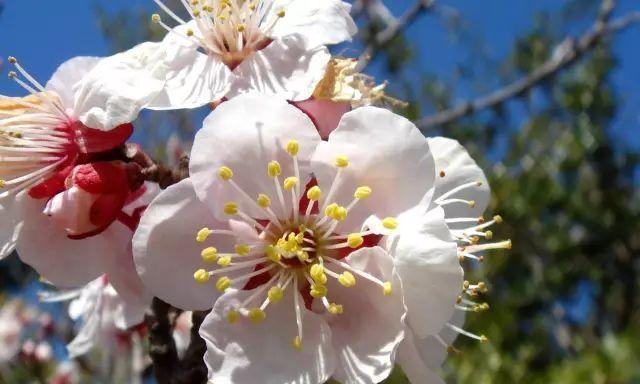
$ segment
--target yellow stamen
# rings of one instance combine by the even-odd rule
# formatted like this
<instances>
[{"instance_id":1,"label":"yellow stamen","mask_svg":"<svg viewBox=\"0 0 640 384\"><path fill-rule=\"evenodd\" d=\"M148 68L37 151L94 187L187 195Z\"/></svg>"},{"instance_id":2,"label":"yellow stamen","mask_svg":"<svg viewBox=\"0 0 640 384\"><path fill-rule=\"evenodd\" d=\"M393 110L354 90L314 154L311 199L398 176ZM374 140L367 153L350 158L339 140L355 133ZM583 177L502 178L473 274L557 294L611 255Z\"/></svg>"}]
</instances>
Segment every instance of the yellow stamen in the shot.
<instances>
[{"instance_id":1,"label":"yellow stamen","mask_svg":"<svg viewBox=\"0 0 640 384\"><path fill-rule=\"evenodd\" d=\"M319 284L312 284L310 290L310 295L315 298L321 298L326 296L328 292L328 290L326 286Z\"/></svg>"},{"instance_id":2,"label":"yellow stamen","mask_svg":"<svg viewBox=\"0 0 640 384\"><path fill-rule=\"evenodd\" d=\"M294 349L299 352L302 351L302 341L300 337L301 336L296 336L293 341L292 344Z\"/></svg>"},{"instance_id":3,"label":"yellow stamen","mask_svg":"<svg viewBox=\"0 0 640 384\"><path fill-rule=\"evenodd\" d=\"M226 267L230 265L232 260L231 256L227 255L225 256L223 256L218 259L217 264L223 267Z\"/></svg>"},{"instance_id":4,"label":"yellow stamen","mask_svg":"<svg viewBox=\"0 0 640 384\"><path fill-rule=\"evenodd\" d=\"M249 254L251 250L251 247L248 245L243 244L239 244L235 246L235 250L237 254L241 256L245 256Z\"/></svg>"},{"instance_id":5,"label":"yellow stamen","mask_svg":"<svg viewBox=\"0 0 640 384\"><path fill-rule=\"evenodd\" d=\"M153 14L151 17L152 22L156 23L160 23L161 21L161 16L158 14Z\"/></svg>"},{"instance_id":6,"label":"yellow stamen","mask_svg":"<svg viewBox=\"0 0 640 384\"><path fill-rule=\"evenodd\" d=\"M280 262L281 258L281 256L273 245L269 245L266 249L265 253L270 260L274 262Z\"/></svg>"},{"instance_id":7,"label":"yellow stamen","mask_svg":"<svg viewBox=\"0 0 640 384\"><path fill-rule=\"evenodd\" d=\"M353 274L347 271L344 271L338 278L338 282L343 286L347 288L348 288L352 287L356 285L356 280Z\"/></svg>"},{"instance_id":8,"label":"yellow stamen","mask_svg":"<svg viewBox=\"0 0 640 384\"><path fill-rule=\"evenodd\" d=\"M255 323L259 323L265 320L266 316L266 314L262 309L258 308L254 308L249 310L248 316L251 321Z\"/></svg>"},{"instance_id":9,"label":"yellow stamen","mask_svg":"<svg viewBox=\"0 0 640 384\"><path fill-rule=\"evenodd\" d=\"M229 277L225 276L221 276L216 283L216 289L221 292L225 292L231 285L232 281Z\"/></svg>"},{"instance_id":10,"label":"yellow stamen","mask_svg":"<svg viewBox=\"0 0 640 384\"><path fill-rule=\"evenodd\" d=\"M314 264L310 269L310 275L314 281L318 284L326 284L327 280L327 277L325 273L323 265L319 264Z\"/></svg>"},{"instance_id":11,"label":"yellow stamen","mask_svg":"<svg viewBox=\"0 0 640 384\"><path fill-rule=\"evenodd\" d=\"M218 258L218 250L214 247L209 247L202 250L201 255L203 261L208 262L216 262Z\"/></svg>"},{"instance_id":12,"label":"yellow stamen","mask_svg":"<svg viewBox=\"0 0 640 384\"><path fill-rule=\"evenodd\" d=\"M269 161L267 168L267 172L270 177L275 177L280 176L282 172L280 164L276 161L271 161L270 163Z\"/></svg>"},{"instance_id":13,"label":"yellow stamen","mask_svg":"<svg viewBox=\"0 0 640 384\"><path fill-rule=\"evenodd\" d=\"M328 308L329 313L330 313L333 315L338 315L343 313L343 306L338 304L332 303L331 303Z\"/></svg>"},{"instance_id":14,"label":"yellow stamen","mask_svg":"<svg viewBox=\"0 0 640 384\"><path fill-rule=\"evenodd\" d=\"M277 16L281 18L285 17L286 13L284 9L280 9L277 13Z\"/></svg>"},{"instance_id":15,"label":"yellow stamen","mask_svg":"<svg viewBox=\"0 0 640 384\"><path fill-rule=\"evenodd\" d=\"M307 192L307 198L312 201L318 201L321 197L322 193L321 189L317 186L313 186L315 187L311 187Z\"/></svg>"},{"instance_id":16,"label":"yellow stamen","mask_svg":"<svg viewBox=\"0 0 640 384\"><path fill-rule=\"evenodd\" d=\"M298 183L298 178L294 177L289 177L284 180L284 189L287 191L289 191L293 189Z\"/></svg>"},{"instance_id":17,"label":"yellow stamen","mask_svg":"<svg viewBox=\"0 0 640 384\"><path fill-rule=\"evenodd\" d=\"M354 194L354 198L360 199L364 199L368 198L371 194L372 193L372 189L370 187L366 186L362 186L357 188Z\"/></svg>"},{"instance_id":18,"label":"yellow stamen","mask_svg":"<svg viewBox=\"0 0 640 384\"><path fill-rule=\"evenodd\" d=\"M227 314L227 321L231 324L232 324L236 323L239 318L239 312L235 310L230 310Z\"/></svg>"},{"instance_id":19,"label":"yellow stamen","mask_svg":"<svg viewBox=\"0 0 640 384\"><path fill-rule=\"evenodd\" d=\"M226 181L232 179L233 175L233 171L228 167L224 166L220 167L220 168L218 173L219 177Z\"/></svg>"},{"instance_id":20,"label":"yellow stamen","mask_svg":"<svg viewBox=\"0 0 640 384\"><path fill-rule=\"evenodd\" d=\"M284 292L282 288L278 286L274 286L269 289L268 294L268 298L270 302L274 304L282 300L283 296L284 296Z\"/></svg>"},{"instance_id":21,"label":"yellow stamen","mask_svg":"<svg viewBox=\"0 0 640 384\"><path fill-rule=\"evenodd\" d=\"M267 195L263 194L259 194L258 198L257 199L257 204L262 208L268 208L271 204L271 200Z\"/></svg>"},{"instance_id":22,"label":"yellow stamen","mask_svg":"<svg viewBox=\"0 0 640 384\"><path fill-rule=\"evenodd\" d=\"M201 243L207 240L207 239L213 232L213 231L206 227L198 231L198 232L196 236L196 241L200 243Z\"/></svg>"},{"instance_id":23,"label":"yellow stamen","mask_svg":"<svg viewBox=\"0 0 640 384\"><path fill-rule=\"evenodd\" d=\"M349 164L349 160L347 156L341 155L339 156L337 156L335 160L335 165L340 168L344 168L348 166Z\"/></svg>"},{"instance_id":24,"label":"yellow stamen","mask_svg":"<svg viewBox=\"0 0 640 384\"><path fill-rule=\"evenodd\" d=\"M289 155L294 156L296 156L298 154L299 150L299 145L298 141L294 140L290 140L286 145L285 149Z\"/></svg>"},{"instance_id":25,"label":"yellow stamen","mask_svg":"<svg viewBox=\"0 0 640 384\"><path fill-rule=\"evenodd\" d=\"M194 274L194 280L197 282L202 284L207 282L210 280L210 276L208 272L207 271L203 269L198 269Z\"/></svg>"},{"instance_id":26,"label":"yellow stamen","mask_svg":"<svg viewBox=\"0 0 640 384\"><path fill-rule=\"evenodd\" d=\"M334 217L335 210L339 207L338 204L334 203L330 203L325 209L325 215L328 217Z\"/></svg>"},{"instance_id":27,"label":"yellow stamen","mask_svg":"<svg viewBox=\"0 0 640 384\"><path fill-rule=\"evenodd\" d=\"M392 217L388 217L382 220L382 224L384 227L384 228L392 230L396 229L398 225L398 220Z\"/></svg>"},{"instance_id":28,"label":"yellow stamen","mask_svg":"<svg viewBox=\"0 0 640 384\"><path fill-rule=\"evenodd\" d=\"M350 248L357 248L361 246L363 244L364 240L363 236L359 233L353 233L348 235L347 239L347 243Z\"/></svg>"},{"instance_id":29,"label":"yellow stamen","mask_svg":"<svg viewBox=\"0 0 640 384\"><path fill-rule=\"evenodd\" d=\"M385 296L389 296L392 295L393 291L391 282L385 282L383 285L383 293Z\"/></svg>"},{"instance_id":30,"label":"yellow stamen","mask_svg":"<svg viewBox=\"0 0 640 384\"><path fill-rule=\"evenodd\" d=\"M224 209L223 210L226 215L231 215L229 216L236 215L238 212L238 207L237 203L233 202L229 202L224 205Z\"/></svg>"}]
</instances>

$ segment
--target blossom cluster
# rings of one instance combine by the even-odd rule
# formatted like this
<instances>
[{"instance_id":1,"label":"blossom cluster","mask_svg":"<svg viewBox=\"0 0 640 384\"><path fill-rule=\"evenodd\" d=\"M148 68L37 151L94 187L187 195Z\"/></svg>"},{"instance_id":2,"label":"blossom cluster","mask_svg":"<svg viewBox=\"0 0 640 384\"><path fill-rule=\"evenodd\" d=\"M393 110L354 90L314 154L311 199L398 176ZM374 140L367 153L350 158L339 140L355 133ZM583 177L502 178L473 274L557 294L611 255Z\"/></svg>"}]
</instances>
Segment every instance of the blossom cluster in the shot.
<instances>
[{"instance_id":1,"label":"blossom cluster","mask_svg":"<svg viewBox=\"0 0 640 384\"><path fill-rule=\"evenodd\" d=\"M466 312L487 310L487 305L473 300L487 285L465 281L462 260L481 261L486 250L510 248L510 241L492 242L491 226L502 221L499 215L487 220L481 216L489 201L489 187L482 171L458 142L444 138L425 138L412 122L386 108L402 104L385 93L385 86L358 71L357 60L330 55L329 46L350 40L357 30L347 3L339 0L182 0L183 10L171 9L160 0L154 0L164 15L154 14L150 20L168 31L161 42L147 42L107 58L77 57L63 64L43 87L14 57L8 59L16 68L9 76L30 93L26 97L0 97L0 211L3 215L0 258L14 252L60 292L43 295L46 301L71 301L70 316L84 322L68 349L73 358L99 345L118 354L118 349L144 337L144 316L154 296L182 311L209 311L198 332L208 348L203 357L211 383L323 383L332 378L343 383L379 383L399 364L413 383L441 383L436 372L458 333L484 342L485 338L461 328ZM150 176L158 166L137 145L128 141L141 110L193 109L207 105L213 110L195 136L188 163L188 176L160 185ZM189 344L190 312L184 313L175 332L175 343L184 349Z\"/></svg>"}]
</instances>

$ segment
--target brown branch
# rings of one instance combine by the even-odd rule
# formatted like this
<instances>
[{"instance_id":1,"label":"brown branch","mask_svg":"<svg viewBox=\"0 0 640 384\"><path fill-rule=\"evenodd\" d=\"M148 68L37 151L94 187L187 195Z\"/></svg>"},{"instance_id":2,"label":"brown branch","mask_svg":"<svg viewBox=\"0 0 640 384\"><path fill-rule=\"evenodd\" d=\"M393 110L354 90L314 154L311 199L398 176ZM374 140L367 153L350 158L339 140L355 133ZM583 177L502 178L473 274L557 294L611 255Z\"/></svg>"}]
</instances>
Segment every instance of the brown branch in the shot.
<instances>
[{"instance_id":1,"label":"brown branch","mask_svg":"<svg viewBox=\"0 0 640 384\"><path fill-rule=\"evenodd\" d=\"M206 351L206 344L199 334L199 329L208 312L193 312L191 334L191 341L189 346L185 353L183 360L180 363L180 369L173 379L172 384L195 384L206 383L208 376L208 371L203 358Z\"/></svg>"},{"instance_id":2,"label":"brown branch","mask_svg":"<svg viewBox=\"0 0 640 384\"><path fill-rule=\"evenodd\" d=\"M622 31L636 23L640 23L640 11L631 13L613 20L609 20L613 7L613 1L604 1L598 18L591 28L578 38L567 38L557 46L552 56L545 62L526 76L514 82L487 95L471 101L464 102L454 108L442 111L432 116L423 118L416 123L419 129L426 130L453 122L461 118L483 110L498 106L513 98L519 97L538 85L552 78L561 71L571 66L577 62L607 37L618 32Z\"/></svg>"},{"instance_id":3,"label":"brown branch","mask_svg":"<svg viewBox=\"0 0 640 384\"><path fill-rule=\"evenodd\" d=\"M156 380L159 384L171 384L171 380L178 368L178 356L173 336L173 325L170 320L170 313L172 309L170 305L157 298L154 298L151 307L151 313L148 313L145 320L149 331L149 353L153 363L153 369Z\"/></svg>"},{"instance_id":4,"label":"brown branch","mask_svg":"<svg viewBox=\"0 0 640 384\"><path fill-rule=\"evenodd\" d=\"M360 72L374 59L378 52L379 47L389 42L399 34L403 30L409 26L412 22L416 20L419 15L433 8L435 4L435 0L418 0L415 4L402 15L393 23L389 24L385 29L378 33L372 38L372 42L367 45L364 51L359 57L357 70Z\"/></svg>"}]
</instances>

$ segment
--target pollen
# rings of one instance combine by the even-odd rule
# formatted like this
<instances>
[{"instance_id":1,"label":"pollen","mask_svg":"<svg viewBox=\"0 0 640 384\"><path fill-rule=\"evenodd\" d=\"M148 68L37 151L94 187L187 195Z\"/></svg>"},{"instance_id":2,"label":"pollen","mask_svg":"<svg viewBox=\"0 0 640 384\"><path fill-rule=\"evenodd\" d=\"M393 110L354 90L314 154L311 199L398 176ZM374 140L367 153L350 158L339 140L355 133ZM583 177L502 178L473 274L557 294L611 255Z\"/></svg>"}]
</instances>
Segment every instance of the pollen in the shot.
<instances>
[{"instance_id":1,"label":"pollen","mask_svg":"<svg viewBox=\"0 0 640 384\"><path fill-rule=\"evenodd\" d=\"M187 36L190 37L194 36L194 31L192 29L188 29L186 33Z\"/></svg>"},{"instance_id":2,"label":"pollen","mask_svg":"<svg viewBox=\"0 0 640 384\"><path fill-rule=\"evenodd\" d=\"M235 246L235 250L237 254L241 256L245 256L249 254L251 250L251 247L248 245L243 244L239 244Z\"/></svg>"},{"instance_id":3,"label":"pollen","mask_svg":"<svg viewBox=\"0 0 640 384\"><path fill-rule=\"evenodd\" d=\"M253 308L249 310L248 316L251 321L255 323L259 323L265 320L266 318L266 314L262 309L258 308Z\"/></svg>"},{"instance_id":4,"label":"pollen","mask_svg":"<svg viewBox=\"0 0 640 384\"><path fill-rule=\"evenodd\" d=\"M348 166L349 164L349 160L347 156L341 155L336 157L335 162L336 167L340 168L344 168Z\"/></svg>"},{"instance_id":5,"label":"pollen","mask_svg":"<svg viewBox=\"0 0 640 384\"><path fill-rule=\"evenodd\" d=\"M235 215L238 213L238 207L237 203L233 202L229 202L225 204L223 210L225 214L230 216Z\"/></svg>"},{"instance_id":6,"label":"pollen","mask_svg":"<svg viewBox=\"0 0 640 384\"><path fill-rule=\"evenodd\" d=\"M372 193L372 189L370 187L366 186L362 186L357 188L354 194L354 198L359 199L364 199L368 198L371 194Z\"/></svg>"},{"instance_id":7,"label":"pollen","mask_svg":"<svg viewBox=\"0 0 640 384\"><path fill-rule=\"evenodd\" d=\"M246 28L246 25L242 24L238 24L237 27L237 31L240 32L244 32Z\"/></svg>"},{"instance_id":8,"label":"pollen","mask_svg":"<svg viewBox=\"0 0 640 384\"><path fill-rule=\"evenodd\" d=\"M300 336L296 336L293 340L292 345L295 350L299 352L302 351L302 341Z\"/></svg>"},{"instance_id":9,"label":"pollen","mask_svg":"<svg viewBox=\"0 0 640 384\"><path fill-rule=\"evenodd\" d=\"M277 13L277 16L281 18L285 17L286 13L284 9L280 9Z\"/></svg>"},{"instance_id":10,"label":"pollen","mask_svg":"<svg viewBox=\"0 0 640 384\"><path fill-rule=\"evenodd\" d=\"M217 264L223 267L226 267L230 265L232 260L231 256L228 255L220 257L217 261Z\"/></svg>"},{"instance_id":11,"label":"pollen","mask_svg":"<svg viewBox=\"0 0 640 384\"><path fill-rule=\"evenodd\" d=\"M197 282L202 284L207 282L210 280L210 276L208 272L207 271L203 269L198 269L194 274L194 280Z\"/></svg>"},{"instance_id":12,"label":"pollen","mask_svg":"<svg viewBox=\"0 0 640 384\"><path fill-rule=\"evenodd\" d=\"M356 285L356 280L353 274L347 271L346 271L341 274L340 274L338 278L338 282L343 286L347 288L348 288L352 287Z\"/></svg>"},{"instance_id":13,"label":"pollen","mask_svg":"<svg viewBox=\"0 0 640 384\"><path fill-rule=\"evenodd\" d=\"M298 178L294 177L289 177L285 179L283 185L285 190L289 191L293 189L298 183L299 182Z\"/></svg>"},{"instance_id":14,"label":"pollen","mask_svg":"<svg viewBox=\"0 0 640 384\"><path fill-rule=\"evenodd\" d=\"M321 197L322 193L321 189L317 186L313 186L315 187L311 187L307 192L307 198L311 201L318 201Z\"/></svg>"},{"instance_id":15,"label":"pollen","mask_svg":"<svg viewBox=\"0 0 640 384\"><path fill-rule=\"evenodd\" d=\"M152 22L156 23L160 23L161 21L161 16L158 14L153 14L151 17Z\"/></svg>"},{"instance_id":16,"label":"pollen","mask_svg":"<svg viewBox=\"0 0 640 384\"><path fill-rule=\"evenodd\" d=\"M331 303L328 308L329 313L330 313L333 315L337 315L342 314L344 310L342 305Z\"/></svg>"},{"instance_id":17,"label":"pollen","mask_svg":"<svg viewBox=\"0 0 640 384\"><path fill-rule=\"evenodd\" d=\"M202 250L201 255L203 261L208 262L216 262L218 258L218 250L214 247L209 247Z\"/></svg>"},{"instance_id":18,"label":"pollen","mask_svg":"<svg viewBox=\"0 0 640 384\"><path fill-rule=\"evenodd\" d=\"M6 185L6 181L4 179L0 179L0 188L4 188Z\"/></svg>"},{"instance_id":19,"label":"pollen","mask_svg":"<svg viewBox=\"0 0 640 384\"><path fill-rule=\"evenodd\" d=\"M364 242L364 240L363 236L359 233L353 233L348 235L347 239L347 243L350 248L357 248L361 246Z\"/></svg>"},{"instance_id":20,"label":"pollen","mask_svg":"<svg viewBox=\"0 0 640 384\"><path fill-rule=\"evenodd\" d=\"M398 225L397 219L396 219L392 217L388 217L382 220L382 222L384 228L392 230L396 229Z\"/></svg>"},{"instance_id":21,"label":"pollen","mask_svg":"<svg viewBox=\"0 0 640 384\"><path fill-rule=\"evenodd\" d=\"M233 178L233 172L229 167L223 166L219 169L218 173L219 177L224 180L227 181Z\"/></svg>"},{"instance_id":22,"label":"pollen","mask_svg":"<svg viewBox=\"0 0 640 384\"><path fill-rule=\"evenodd\" d=\"M298 154L299 150L299 145L298 141L294 140L291 140L286 144L285 149L289 155L294 156L296 156Z\"/></svg>"},{"instance_id":23,"label":"pollen","mask_svg":"<svg viewBox=\"0 0 640 384\"><path fill-rule=\"evenodd\" d=\"M327 217L329 217L333 218L335 211L339 206L335 203L331 203L325 208L325 212L324 212Z\"/></svg>"},{"instance_id":24,"label":"pollen","mask_svg":"<svg viewBox=\"0 0 640 384\"><path fill-rule=\"evenodd\" d=\"M237 322L239 318L239 312L236 310L230 310L227 314L227 321L231 324L233 324Z\"/></svg>"},{"instance_id":25,"label":"pollen","mask_svg":"<svg viewBox=\"0 0 640 384\"><path fill-rule=\"evenodd\" d=\"M272 161L268 163L267 170L268 175L273 178L280 176L282 172L280 164L276 161Z\"/></svg>"},{"instance_id":26,"label":"pollen","mask_svg":"<svg viewBox=\"0 0 640 384\"><path fill-rule=\"evenodd\" d=\"M386 282L384 283L383 284L383 293L385 296L389 296L392 295L393 291L392 283L390 282Z\"/></svg>"},{"instance_id":27,"label":"pollen","mask_svg":"<svg viewBox=\"0 0 640 384\"><path fill-rule=\"evenodd\" d=\"M212 230L206 227L198 231L198 232L196 236L196 241L201 243L207 240L207 239L213 232Z\"/></svg>"},{"instance_id":28,"label":"pollen","mask_svg":"<svg viewBox=\"0 0 640 384\"><path fill-rule=\"evenodd\" d=\"M310 295L315 298L321 298L326 296L328 292L328 291L327 287L321 284L312 284L311 287L310 291Z\"/></svg>"},{"instance_id":29,"label":"pollen","mask_svg":"<svg viewBox=\"0 0 640 384\"><path fill-rule=\"evenodd\" d=\"M273 245L269 245L266 249L265 253L270 260L274 262L280 262L281 258L281 256Z\"/></svg>"},{"instance_id":30,"label":"pollen","mask_svg":"<svg viewBox=\"0 0 640 384\"><path fill-rule=\"evenodd\" d=\"M267 195L263 194L259 194L257 200L257 204L262 208L266 208L270 207L271 203L271 200Z\"/></svg>"},{"instance_id":31,"label":"pollen","mask_svg":"<svg viewBox=\"0 0 640 384\"><path fill-rule=\"evenodd\" d=\"M318 284L326 284L327 280L327 277L325 273L324 268L321 264L314 264L310 269L310 275L314 281Z\"/></svg>"},{"instance_id":32,"label":"pollen","mask_svg":"<svg viewBox=\"0 0 640 384\"><path fill-rule=\"evenodd\" d=\"M221 292L225 292L231 285L232 284L232 280L228 277L227 276L223 276L218 279L216 283L216 289Z\"/></svg>"},{"instance_id":33,"label":"pollen","mask_svg":"<svg viewBox=\"0 0 640 384\"><path fill-rule=\"evenodd\" d=\"M348 210L344 207L343 206L339 206L334 210L332 218L335 220L340 222L345 220L346 219L348 214Z\"/></svg>"},{"instance_id":34,"label":"pollen","mask_svg":"<svg viewBox=\"0 0 640 384\"><path fill-rule=\"evenodd\" d=\"M267 295L270 302L274 304L282 300L283 296L284 296L284 292L282 288L278 286L275 286L270 288Z\"/></svg>"}]
</instances>

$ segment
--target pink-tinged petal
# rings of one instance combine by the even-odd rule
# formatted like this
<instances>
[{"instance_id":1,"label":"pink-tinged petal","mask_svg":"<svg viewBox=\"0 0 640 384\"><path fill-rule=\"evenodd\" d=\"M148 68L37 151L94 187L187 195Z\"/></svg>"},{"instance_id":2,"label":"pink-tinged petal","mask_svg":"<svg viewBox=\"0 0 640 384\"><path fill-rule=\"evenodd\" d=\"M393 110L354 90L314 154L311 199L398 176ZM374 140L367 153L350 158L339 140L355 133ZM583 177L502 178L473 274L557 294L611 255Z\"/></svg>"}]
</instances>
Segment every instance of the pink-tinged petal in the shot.
<instances>
[{"instance_id":1,"label":"pink-tinged petal","mask_svg":"<svg viewBox=\"0 0 640 384\"><path fill-rule=\"evenodd\" d=\"M294 103L292 104L301 109L314 123L322 139L325 140L328 138L330 133L336 129L343 115L351 110L351 104L346 102L337 102L326 100L319 100L314 98Z\"/></svg>"},{"instance_id":2,"label":"pink-tinged petal","mask_svg":"<svg viewBox=\"0 0 640 384\"><path fill-rule=\"evenodd\" d=\"M46 202L42 200L37 200L24 195L25 202L22 206L22 214L24 218L24 226L16 247L19 256L23 262L27 263L46 279L59 288L71 288L83 285L103 274L105 270L105 264L109 258L113 256L113 250L114 244L102 236L95 236L80 240L72 240L68 238L64 229L60 228L56 222L42 213Z\"/></svg>"},{"instance_id":3,"label":"pink-tinged petal","mask_svg":"<svg viewBox=\"0 0 640 384\"><path fill-rule=\"evenodd\" d=\"M399 227L387 242L391 244L389 251L394 257L398 274L402 280L405 301L408 311L408 323L418 338L437 333L453 314L455 302L462 289L464 272L458 260L456 243L444 220L444 211L438 207L424 213L424 207L417 207L398 216Z\"/></svg>"},{"instance_id":4,"label":"pink-tinged petal","mask_svg":"<svg viewBox=\"0 0 640 384\"><path fill-rule=\"evenodd\" d=\"M251 92L259 92L266 95L270 95L289 100L305 100L310 98L317 85L324 76L326 68L331 56L326 47L320 47L309 50L305 48L303 39L298 35L294 35L275 40L265 48L255 53L243 61L233 72L238 77L227 97L231 98L241 94Z\"/></svg>"},{"instance_id":5,"label":"pink-tinged petal","mask_svg":"<svg viewBox=\"0 0 640 384\"><path fill-rule=\"evenodd\" d=\"M29 198L28 194L22 192L15 197L15 198L11 196L7 198L0 200L0 217L2 217L0 224L0 260L12 253L15 248L23 226L24 217L22 215L22 206Z\"/></svg>"},{"instance_id":6,"label":"pink-tinged petal","mask_svg":"<svg viewBox=\"0 0 640 384\"><path fill-rule=\"evenodd\" d=\"M75 95L75 114L83 124L89 127L107 131L124 124L129 123L136 119L138 113L162 91L165 83L166 67L164 60L167 53L161 49L160 43L143 43L125 52L101 60L83 79L78 85Z\"/></svg>"},{"instance_id":7,"label":"pink-tinged petal","mask_svg":"<svg viewBox=\"0 0 640 384\"><path fill-rule=\"evenodd\" d=\"M438 343L432 335L423 340L419 340L417 345L411 331L407 331L405 339L398 350L397 363L401 366L403 371L411 383L438 384L445 384L444 380L436 373L433 369L439 366L446 356L446 351L445 347Z\"/></svg>"},{"instance_id":8,"label":"pink-tinged petal","mask_svg":"<svg viewBox=\"0 0 640 384\"><path fill-rule=\"evenodd\" d=\"M282 7L286 13L284 17L278 21L271 35L275 37L282 37L294 34L299 34L303 36L307 47L312 48L323 45L337 44L349 40L357 31L357 27L350 15L351 4L338 0L311 1L305 0L295 0Z\"/></svg>"},{"instance_id":9,"label":"pink-tinged petal","mask_svg":"<svg viewBox=\"0 0 640 384\"><path fill-rule=\"evenodd\" d=\"M133 251L136 268L143 282L152 294L179 308L187 310L204 310L212 308L213 304L220 294L215 288L216 279L212 278L210 283L204 284L197 283L194 279L194 272L200 268L214 270L217 265L205 263L201 258L201 252L205 247L214 246L222 253L232 251L234 244L230 236L213 236L205 243L196 243L196 235L199 230L205 227L213 229L226 229L225 224L216 220L207 208L196 196L190 179L186 179L163 191L149 206L142 217L133 239Z\"/></svg>"},{"instance_id":10,"label":"pink-tinged petal","mask_svg":"<svg viewBox=\"0 0 640 384\"><path fill-rule=\"evenodd\" d=\"M48 201L43 213L49 217L59 228L63 229L69 234L74 235L78 235L91 232L101 227L91 222L90 213L91 208L100 196L89 193L78 187L73 187L58 194Z\"/></svg>"},{"instance_id":11,"label":"pink-tinged petal","mask_svg":"<svg viewBox=\"0 0 640 384\"><path fill-rule=\"evenodd\" d=\"M455 194L452 198L472 200L476 203L473 208L465 204L455 203L444 206L446 218L469 217L480 217L487 207L490 199L490 190L488 182L482 170L470 156L463 146L454 140L440 137L427 139L434 158L436 170L435 192L433 198L437 199L447 192L457 187L468 183L481 182L481 185L474 185Z\"/></svg>"},{"instance_id":12,"label":"pink-tinged petal","mask_svg":"<svg viewBox=\"0 0 640 384\"><path fill-rule=\"evenodd\" d=\"M101 58L99 57L80 56L71 59L60 65L46 85L46 90L55 92L60 98L63 105L67 108L73 108L75 99L74 94L76 86L83 78L90 71L100 62Z\"/></svg>"},{"instance_id":13,"label":"pink-tinged petal","mask_svg":"<svg viewBox=\"0 0 640 384\"><path fill-rule=\"evenodd\" d=\"M382 287L356 275L357 282L355 287L346 288L336 283L335 279L330 279L328 285L328 300L343 305L344 310L343 314L326 318L332 330L332 341L338 359L334 379L344 383L377 383L388 377L394 366L396 352L404 336L404 319L406 314L403 302L401 282L395 273L392 258L380 247L361 249L352 253L344 261L356 269L374 276L384 282L392 282L393 291L390 296L384 296ZM343 272L327 263L327 267L336 272Z\"/></svg>"},{"instance_id":14,"label":"pink-tinged petal","mask_svg":"<svg viewBox=\"0 0 640 384\"><path fill-rule=\"evenodd\" d=\"M129 123L120 125L108 131L89 128L80 122L78 121L73 124L72 128L75 132L75 140L79 148L81 153L95 153L110 150L124 144L133 132L133 125Z\"/></svg>"},{"instance_id":15,"label":"pink-tinged petal","mask_svg":"<svg viewBox=\"0 0 640 384\"><path fill-rule=\"evenodd\" d=\"M293 348L293 341L298 332L294 307L294 293L292 289L288 289L283 299L276 304L269 305L266 310L266 319L258 325L245 318L241 318L234 324L230 324L226 318L229 311L238 307L253 292L249 291L229 291L218 300L212 311L205 319L200 329L200 334L207 344L205 360L209 370L209 379L218 384L320 384L326 382L334 371L335 361L335 354L331 346L331 332L325 321L318 315L304 309L302 315L303 330L302 339L302 350L298 351Z\"/></svg>"},{"instance_id":16,"label":"pink-tinged petal","mask_svg":"<svg viewBox=\"0 0 640 384\"><path fill-rule=\"evenodd\" d=\"M421 133L410 121L387 110L373 107L362 107L349 112L344 115L337 129L330 134L328 142L322 142L313 157L312 168L323 191L328 191L337 171L334 163L337 156L348 156L349 166L343 169L339 185L332 201L346 207L353 199L353 194L357 187L368 186L373 190L370 197L359 202L346 219L338 228L342 231L349 232L356 231L371 214L380 217L397 216L402 212L418 204L433 184L434 174L434 164L429 147Z\"/></svg>"},{"instance_id":17,"label":"pink-tinged petal","mask_svg":"<svg viewBox=\"0 0 640 384\"><path fill-rule=\"evenodd\" d=\"M134 302L123 300L122 296L110 285L107 285L104 289L103 294L108 302L106 310L110 316L108 320L113 321L114 325L118 330L125 331L144 322L145 313L151 301L151 297L149 297L147 301L141 302Z\"/></svg>"},{"instance_id":18,"label":"pink-tinged petal","mask_svg":"<svg viewBox=\"0 0 640 384\"><path fill-rule=\"evenodd\" d=\"M266 218L265 213L238 193L231 184L220 179L217 174L220 167L225 166L231 168L234 174L233 181L243 189L251 199L256 199L259 193L264 193L271 197L274 211L280 212L274 181L267 174L267 164L276 159L282 166L281 184L285 177L294 176L292 157L283 148L292 139L298 140L300 149L298 154L302 184L309 175L308 160L316 146L321 140L313 124L307 116L295 107L278 98L255 94L248 94L239 96L223 103L207 117L202 128L196 135L191 154L190 175L199 198L212 207L220 207L213 213L222 218L221 206L229 201L237 202L241 210L257 218ZM291 199L290 195L285 199L288 206L291 210Z\"/></svg>"},{"instance_id":19,"label":"pink-tinged petal","mask_svg":"<svg viewBox=\"0 0 640 384\"><path fill-rule=\"evenodd\" d=\"M183 48L179 49L171 60L166 61L167 68L165 85L162 91L146 107L150 109L163 110L190 108L196 108L217 100L225 96L230 89L235 79L234 73L221 61L214 57L201 53L195 48Z\"/></svg>"}]
</instances>

